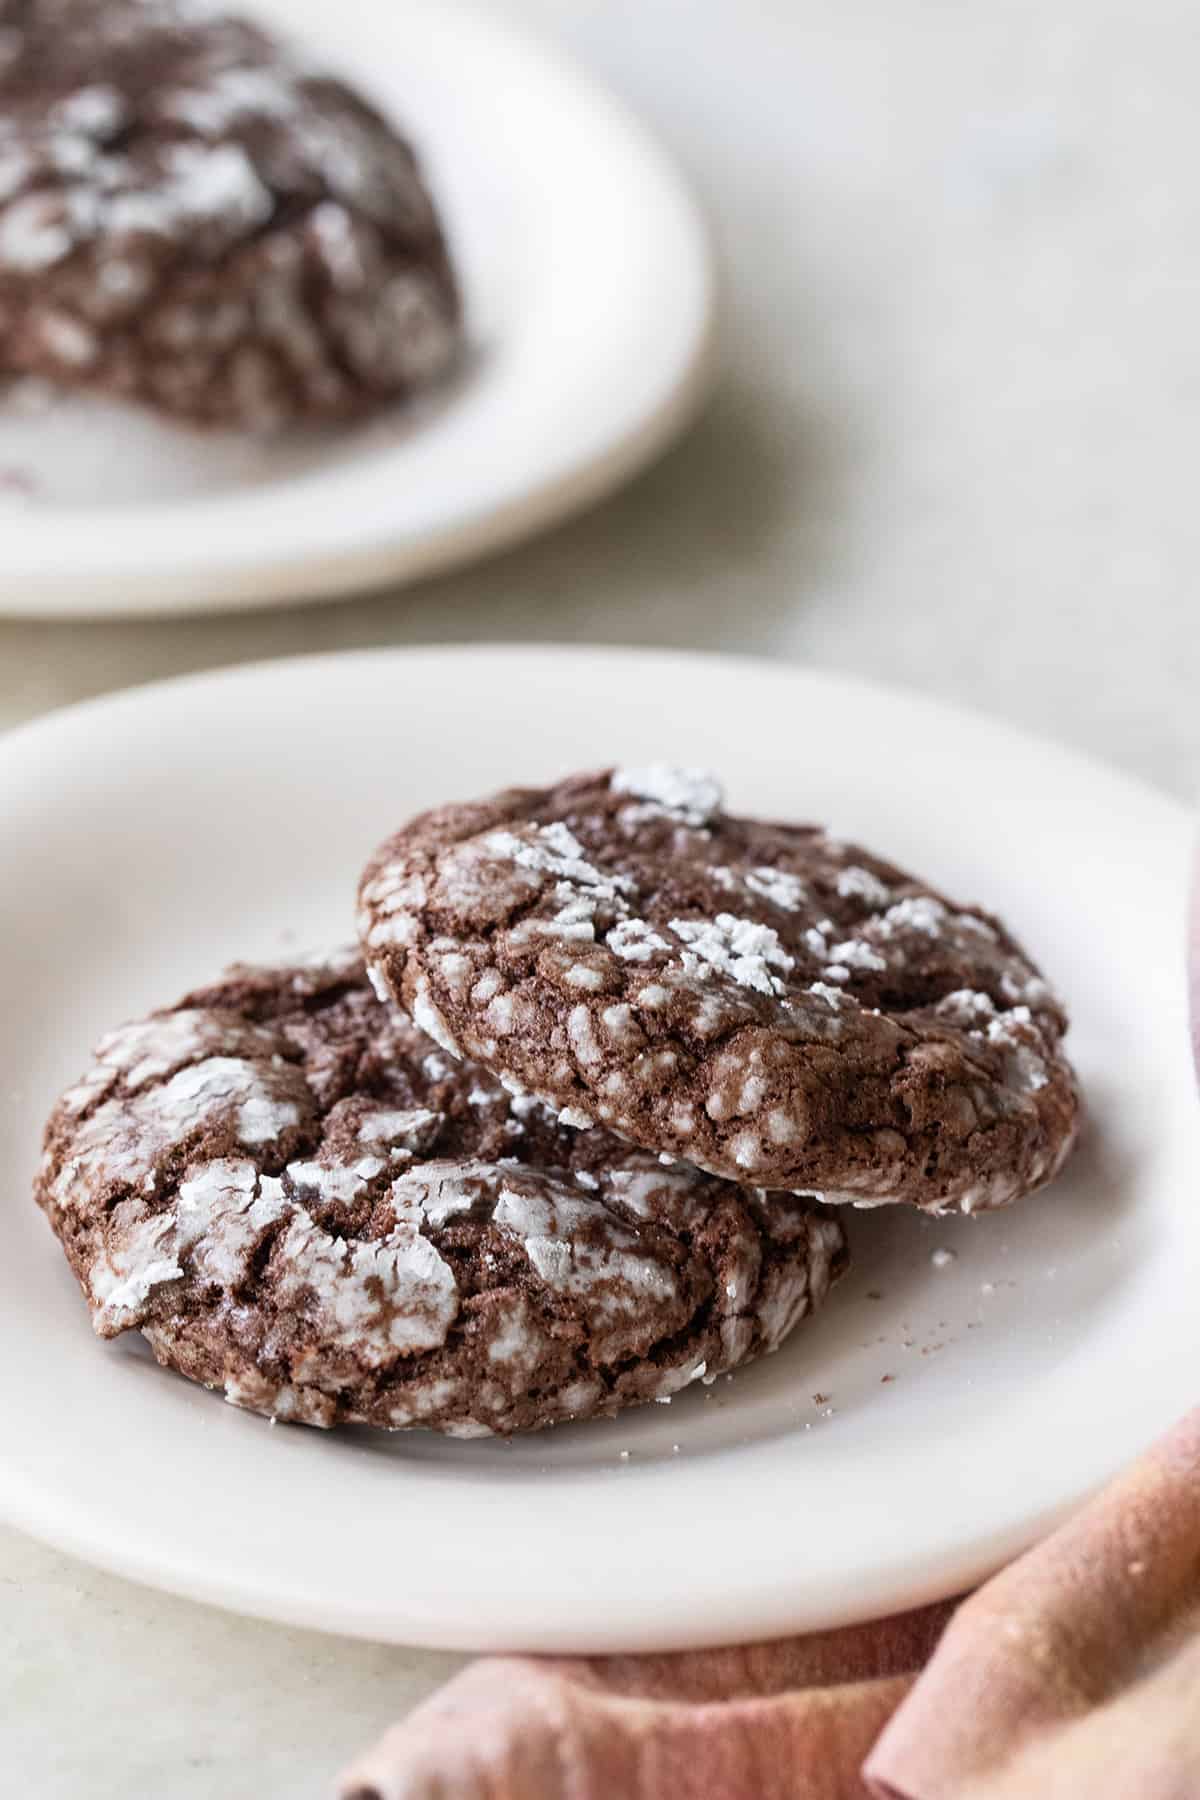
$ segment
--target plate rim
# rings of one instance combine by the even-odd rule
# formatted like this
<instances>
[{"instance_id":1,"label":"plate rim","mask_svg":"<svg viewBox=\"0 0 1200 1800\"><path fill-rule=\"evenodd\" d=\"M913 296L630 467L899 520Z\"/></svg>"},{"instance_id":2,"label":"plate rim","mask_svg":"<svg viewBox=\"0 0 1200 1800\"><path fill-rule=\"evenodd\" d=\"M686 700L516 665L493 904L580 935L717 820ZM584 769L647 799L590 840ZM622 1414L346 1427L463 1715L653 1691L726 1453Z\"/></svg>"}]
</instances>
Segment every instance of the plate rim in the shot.
<instances>
[{"instance_id":1,"label":"plate rim","mask_svg":"<svg viewBox=\"0 0 1200 1800\"><path fill-rule=\"evenodd\" d=\"M1163 808L1178 826L1192 825L1200 838L1200 803L1193 807L1161 785L1043 730L1026 727L985 707L966 704L914 686L798 658L777 659L757 651L611 643L604 640L471 638L298 651L229 660L118 687L55 705L0 731L0 775L8 746L90 713L152 699L156 695L240 679L251 681L296 668L341 667L422 659L485 660L574 659L693 664L733 675L749 672L782 682L798 678L841 689L848 701L902 702L942 716L948 726L981 727L1026 749L1033 747L1122 786L1132 795ZM1200 873L1197 869L1197 900L1200 904Z\"/></svg>"}]
</instances>

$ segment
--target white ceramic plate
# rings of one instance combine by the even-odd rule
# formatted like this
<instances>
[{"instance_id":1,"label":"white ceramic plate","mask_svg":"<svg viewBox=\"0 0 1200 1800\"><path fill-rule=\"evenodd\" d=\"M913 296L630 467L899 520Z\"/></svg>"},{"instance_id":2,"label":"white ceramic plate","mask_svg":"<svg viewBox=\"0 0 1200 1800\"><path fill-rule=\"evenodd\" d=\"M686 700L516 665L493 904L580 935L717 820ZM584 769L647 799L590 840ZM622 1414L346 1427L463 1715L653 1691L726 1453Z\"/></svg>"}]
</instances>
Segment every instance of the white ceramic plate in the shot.
<instances>
[{"instance_id":1,"label":"white ceramic plate","mask_svg":"<svg viewBox=\"0 0 1200 1800\"><path fill-rule=\"evenodd\" d=\"M239 436L208 436L156 423L149 415L100 403L62 405L43 416L0 412L0 612L59 615L151 613L311 599L369 583L409 579L510 543L604 494L653 456L682 425L701 396L710 363L713 287L705 230L675 170L641 127L579 72L490 13L445 0L247 0L249 8L381 99L417 144L445 218L465 289L471 354L453 389L415 411L359 432L287 441L266 452Z\"/></svg>"},{"instance_id":2,"label":"white ceramic plate","mask_svg":"<svg viewBox=\"0 0 1200 1800\"><path fill-rule=\"evenodd\" d=\"M1020 1548L1195 1400L1200 1119L1189 1056L1182 936L1190 828L1181 808L1116 774L967 714L817 673L675 654L471 648L301 660L153 687L58 715L0 741L0 1102L4 1253L0 1261L0 1511L29 1530L124 1574L246 1611L339 1631L431 1645L591 1650L696 1644L850 1621L960 1590ZM721 765L736 808L823 820L1007 916L1067 994L1093 1123L1069 1174L1051 1191L999 1215L946 1223L889 1211L850 1215L856 1271L776 1358L671 1404L514 1444L274 1428L155 1368L139 1339L96 1342L57 1246L27 1197L42 1116L102 1028L176 996L238 956L267 957L347 937L357 869L378 838L415 808L604 761L663 757Z\"/></svg>"}]
</instances>

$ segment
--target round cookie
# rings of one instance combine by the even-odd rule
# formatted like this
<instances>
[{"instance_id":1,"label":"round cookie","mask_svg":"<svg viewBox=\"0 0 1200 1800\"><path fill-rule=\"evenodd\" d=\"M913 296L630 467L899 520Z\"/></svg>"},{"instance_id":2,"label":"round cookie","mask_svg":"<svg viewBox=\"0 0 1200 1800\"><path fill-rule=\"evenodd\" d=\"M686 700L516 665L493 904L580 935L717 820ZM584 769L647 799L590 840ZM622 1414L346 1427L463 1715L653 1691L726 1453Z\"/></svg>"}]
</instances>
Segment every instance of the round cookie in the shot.
<instances>
[{"instance_id":1,"label":"round cookie","mask_svg":"<svg viewBox=\"0 0 1200 1800\"><path fill-rule=\"evenodd\" d=\"M600 1122L634 1143L731 1179L865 1205L904 1201L932 1210L993 1208L1050 1180L1071 1150L1081 1113L1074 1077L1059 1045L1067 1023L1060 1003L1002 924L974 908L960 908L898 869L815 828L762 823L726 815L718 783L702 773L659 766L579 775L546 789L512 789L482 803L447 806L415 819L379 849L360 882L360 932L372 979L448 1051L492 1067L517 1092L536 1093L577 1129Z\"/></svg>"},{"instance_id":2,"label":"round cookie","mask_svg":"<svg viewBox=\"0 0 1200 1800\"><path fill-rule=\"evenodd\" d=\"M448 371L459 344L459 303L443 237L411 150L373 106L343 83L294 60L262 30L190 0L26 0L0 10L0 375L30 374L143 401L187 420L257 429L367 414L423 387Z\"/></svg>"},{"instance_id":3,"label":"round cookie","mask_svg":"<svg viewBox=\"0 0 1200 1800\"><path fill-rule=\"evenodd\" d=\"M606 1132L573 1133L533 1100L515 1098L484 1072L450 1060L401 1013L376 1001L354 954L297 968L233 968L222 981L101 1040L86 1076L62 1097L48 1124L37 1194L79 1280L101 1337L139 1328L160 1361L257 1413L318 1425L429 1426L461 1437L528 1430L660 1398L777 1348L847 1264L840 1224L798 1200L764 1206L760 1195L633 1150Z\"/></svg>"}]
</instances>

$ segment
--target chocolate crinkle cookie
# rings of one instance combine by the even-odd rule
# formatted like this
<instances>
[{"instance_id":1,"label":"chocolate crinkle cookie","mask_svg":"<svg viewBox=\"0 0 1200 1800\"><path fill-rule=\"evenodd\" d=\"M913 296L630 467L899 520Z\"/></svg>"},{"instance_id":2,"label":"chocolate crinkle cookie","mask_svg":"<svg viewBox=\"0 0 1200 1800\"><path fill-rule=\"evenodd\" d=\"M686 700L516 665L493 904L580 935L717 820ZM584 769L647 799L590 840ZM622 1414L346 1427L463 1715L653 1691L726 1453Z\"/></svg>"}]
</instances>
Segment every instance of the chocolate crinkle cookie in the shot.
<instances>
[{"instance_id":1,"label":"chocolate crinkle cookie","mask_svg":"<svg viewBox=\"0 0 1200 1800\"><path fill-rule=\"evenodd\" d=\"M1060 1047L1067 1019L1055 995L1002 923L816 827L763 823L726 814L718 782L699 772L658 766L583 774L544 789L512 789L480 803L447 806L414 819L378 850L360 884L360 934L373 980L453 1056L470 1057L549 1105L573 1128L603 1125L644 1149L679 1157L724 1178L864 1205L904 1201L932 1210L993 1208L1051 1180L1074 1144L1080 1111L1075 1079Z\"/></svg>"},{"instance_id":2,"label":"chocolate crinkle cookie","mask_svg":"<svg viewBox=\"0 0 1200 1800\"><path fill-rule=\"evenodd\" d=\"M344 83L295 61L263 31L196 0L0 0L0 377L30 374L141 401L190 421L258 430L367 414L432 383L451 367L460 341L459 302L442 232L411 150L373 106Z\"/></svg>"},{"instance_id":3,"label":"chocolate crinkle cookie","mask_svg":"<svg viewBox=\"0 0 1200 1800\"><path fill-rule=\"evenodd\" d=\"M37 1196L66 1252L102 1337L140 1329L160 1361L256 1413L314 1424L423 1425L461 1436L528 1430L660 1398L775 1349L843 1271L847 1252L838 1220L790 1196L764 1196L634 1150L604 1131L572 1132L536 1101L513 1095L483 1071L450 1058L403 1015L375 999L355 954L284 968L235 968L220 982L103 1039L84 1078L62 1097L49 1122Z\"/></svg>"}]
</instances>

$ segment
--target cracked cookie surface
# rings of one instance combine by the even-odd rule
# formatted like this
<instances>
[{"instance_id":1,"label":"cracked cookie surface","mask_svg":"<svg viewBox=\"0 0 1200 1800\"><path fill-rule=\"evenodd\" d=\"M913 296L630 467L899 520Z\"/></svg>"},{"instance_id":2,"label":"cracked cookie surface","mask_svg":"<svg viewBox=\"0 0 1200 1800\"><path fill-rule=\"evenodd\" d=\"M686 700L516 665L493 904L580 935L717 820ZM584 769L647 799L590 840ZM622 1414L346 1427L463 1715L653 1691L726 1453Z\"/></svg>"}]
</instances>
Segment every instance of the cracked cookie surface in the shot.
<instances>
[{"instance_id":1,"label":"cracked cookie surface","mask_svg":"<svg viewBox=\"0 0 1200 1800\"><path fill-rule=\"evenodd\" d=\"M355 953L294 967L233 969L219 982L102 1040L83 1079L63 1095L49 1122L37 1194L80 1282L100 1336L142 1330L159 1360L257 1413L324 1426L351 1421L392 1428L419 1424L463 1436L522 1431L661 1398L774 1349L824 1295L847 1261L840 1223L798 1200L770 1199L633 1149L604 1131L572 1132L532 1099L514 1097L483 1071L454 1061L395 1009L376 1000Z\"/></svg>"},{"instance_id":2,"label":"cracked cookie surface","mask_svg":"<svg viewBox=\"0 0 1200 1800\"><path fill-rule=\"evenodd\" d=\"M256 430L364 415L426 386L449 370L459 346L459 301L441 230L411 149L373 106L343 82L299 62L261 29L192 0L0 0L0 377L30 374L143 402L187 420Z\"/></svg>"},{"instance_id":3,"label":"cracked cookie surface","mask_svg":"<svg viewBox=\"0 0 1200 1800\"><path fill-rule=\"evenodd\" d=\"M517 1090L540 1096L571 1126L604 1125L633 1143L731 1179L865 1206L903 1200L931 1210L985 1210L1039 1187L1057 1174L1076 1137L1081 1104L1061 1043L1067 1017L1050 988L1001 922L973 907L961 908L899 869L814 827L762 823L725 814L719 784L703 772L655 766L578 775L545 789L511 789L481 803L447 806L416 818L378 850L360 882L360 934L372 979L450 1053L487 1065Z\"/></svg>"}]
</instances>

